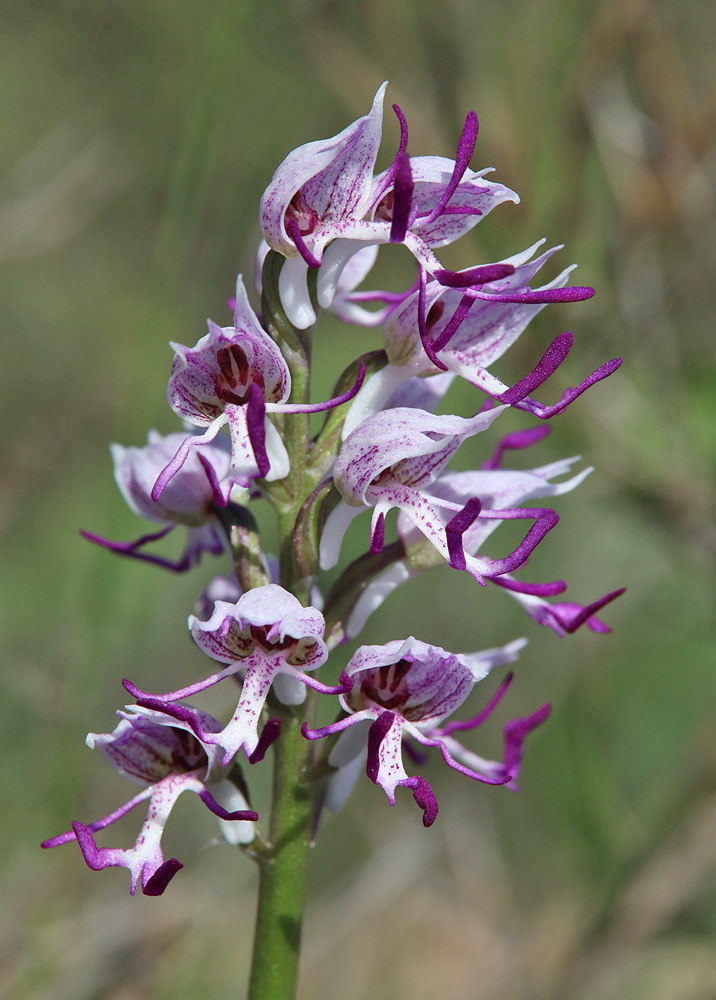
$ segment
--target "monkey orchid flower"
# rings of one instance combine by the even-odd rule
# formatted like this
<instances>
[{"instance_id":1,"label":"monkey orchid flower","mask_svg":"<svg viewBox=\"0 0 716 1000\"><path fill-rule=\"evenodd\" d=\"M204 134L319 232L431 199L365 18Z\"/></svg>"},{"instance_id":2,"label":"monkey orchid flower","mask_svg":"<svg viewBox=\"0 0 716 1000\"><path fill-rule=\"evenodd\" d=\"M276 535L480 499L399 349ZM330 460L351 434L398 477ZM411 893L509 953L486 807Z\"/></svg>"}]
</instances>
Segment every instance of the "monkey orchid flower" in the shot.
<instances>
[{"instance_id":1,"label":"monkey orchid flower","mask_svg":"<svg viewBox=\"0 0 716 1000\"><path fill-rule=\"evenodd\" d=\"M500 408L484 411L469 419L448 415L437 416L419 409L398 407L375 414L361 423L344 442L333 469L334 482L342 500L328 516L320 541L321 567L327 570L337 563L343 536L351 520L364 510L373 508L370 550L377 555L383 548L385 515L395 506L453 568L466 570L479 581L517 568L559 519L554 511L541 508L484 509L477 495L460 502L440 497L431 490L431 486L464 439L487 428L500 413ZM477 520L536 519L525 538L508 557L496 560L475 556L465 551L462 538Z\"/></svg>"},{"instance_id":2,"label":"monkey orchid flower","mask_svg":"<svg viewBox=\"0 0 716 1000\"><path fill-rule=\"evenodd\" d=\"M302 702L306 684L321 693L338 694L351 686L344 675L335 687L323 684L304 671L317 669L328 656L323 638L325 623L322 613L313 607L303 607L294 596L276 584L267 584L244 593L235 604L217 600L209 621L201 621L192 615L189 619L189 627L198 646L212 658L228 666L199 682L163 695L151 695L125 680L125 687L141 705L159 710L186 721L202 742L223 746L225 766L242 747L252 764L262 759L268 747L280 734L278 720L269 720L259 736L258 727L269 689L283 675L279 696L284 703L295 704ZM222 730L209 732L182 706L173 703L202 691L239 671L244 671L241 695L232 719Z\"/></svg>"},{"instance_id":3,"label":"monkey orchid flower","mask_svg":"<svg viewBox=\"0 0 716 1000\"><path fill-rule=\"evenodd\" d=\"M192 349L174 343L175 356L167 389L167 399L175 413L189 423L206 429L202 435L187 436L157 478L151 494L153 500L158 501L193 449L212 442L223 426L228 425L231 437L231 459L230 474L233 481L248 488L253 478L282 479L288 474L289 460L283 441L267 415L273 412L285 414L319 412L348 401L359 391L366 369L362 366L354 388L334 399L316 404L290 404L291 381L289 369L278 347L262 328L248 301L240 275L237 281L234 327L221 328L209 320L209 331Z\"/></svg>"},{"instance_id":4,"label":"monkey orchid flower","mask_svg":"<svg viewBox=\"0 0 716 1000\"><path fill-rule=\"evenodd\" d=\"M218 730L221 725L210 716L195 709L186 708L187 720L180 721L160 711L134 707L125 712L118 712L121 721L112 733L87 735L87 743L90 748L98 747L112 766L130 781L146 786L144 790L111 814L88 825L75 821L70 831L44 841L41 847L52 848L76 839L89 867L95 871L110 867L125 867L130 871L132 896L141 880L142 892L150 896L161 895L172 878L184 866L176 859L164 860L161 839L167 819L178 797L185 791L194 791L208 808L219 817L225 837L232 843L247 843L253 839L253 822L259 818L247 805L243 795L228 780L214 779L212 772L218 764L219 749L197 738L191 730L197 728L207 732ZM146 818L133 848L98 848L93 834L112 824L148 798L149 806Z\"/></svg>"},{"instance_id":5,"label":"monkey orchid flower","mask_svg":"<svg viewBox=\"0 0 716 1000\"><path fill-rule=\"evenodd\" d=\"M438 809L432 789L424 777L407 775L402 760L403 739L409 737L426 747L437 747L450 767L478 781L495 785L512 785L517 774L525 735L547 716L550 707L545 706L527 720L514 720L504 763L481 761L482 769L476 769L459 762L448 747L446 739L452 730L449 723L443 731L437 725L461 706L477 682L485 678L494 667L516 660L527 640L517 640L503 647L472 654L453 654L411 637L382 645L360 646L348 664L346 673L353 681L353 688L339 699L346 715L331 725L312 730L304 724L303 735L310 740L341 734L328 759L338 763L347 780L354 780L353 760L367 750L366 773L373 782L383 788L391 805L395 805L395 790L401 786L411 789L416 802L423 810L423 822L426 827L434 822ZM510 681L510 676L481 713L469 722L452 724L452 728L473 728L485 720L496 706ZM359 731L349 732L356 725Z\"/></svg>"}]
</instances>

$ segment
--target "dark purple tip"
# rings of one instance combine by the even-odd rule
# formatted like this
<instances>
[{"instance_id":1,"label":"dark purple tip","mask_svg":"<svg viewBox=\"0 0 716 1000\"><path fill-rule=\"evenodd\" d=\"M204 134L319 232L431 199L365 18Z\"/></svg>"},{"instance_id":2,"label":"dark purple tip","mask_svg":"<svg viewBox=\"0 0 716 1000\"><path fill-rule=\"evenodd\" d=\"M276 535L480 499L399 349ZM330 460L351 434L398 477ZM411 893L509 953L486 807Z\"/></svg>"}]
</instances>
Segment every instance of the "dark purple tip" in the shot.
<instances>
[{"instance_id":1,"label":"dark purple tip","mask_svg":"<svg viewBox=\"0 0 716 1000\"><path fill-rule=\"evenodd\" d=\"M513 386L497 397L502 404L515 405L531 393L553 374L566 357L573 346L574 338L572 333L567 331L557 336L551 343L534 369Z\"/></svg>"},{"instance_id":2,"label":"dark purple tip","mask_svg":"<svg viewBox=\"0 0 716 1000\"><path fill-rule=\"evenodd\" d=\"M262 761L268 748L279 738L281 732L281 720L278 718L270 718L265 724L260 735L257 745L255 749L248 758L250 765Z\"/></svg>"},{"instance_id":3,"label":"dark purple tip","mask_svg":"<svg viewBox=\"0 0 716 1000\"><path fill-rule=\"evenodd\" d=\"M390 243L399 243L404 240L409 225L414 186L410 160L405 151L398 153L396 171L393 189L393 206L390 239Z\"/></svg>"},{"instance_id":4,"label":"dark purple tip","mask_svg":"<svg viewBox=\"0 0 716 1000\"><path fill-rule=\"evenodd\" d=\"M368 736L368 754L366 768L366 774L373 783L378 783L380 764L379 750L383 740L390 729L395 719L394 713L385 710L371 725Z\"/></svg>"},{"instance_id":5,"label":"dark purple tip","mask_svg":"<svg viewBox=\"0 0 716 1000\"><path fill-rule=\"evenodd\" d=\"M270 470L270 464L265 445L265 402L263 393L257 383L251 383L248 389L248 398L246 418L249 437L257 463L259 478L264 478Z\"/></svg>"},{"instance_id":6,"label":"dark purple tip","mask_svg":"<svg viewBox=\"0 0 716 1000\"><path fill-rule=\"evenodd\" d=\"M375 555L381 554L384 546L385 526L385 521L384 514L381 512L376 520L374 532L372 532L370 544L370 552Z\"/></svg>"},{"instance_id":7,"label":"dark purple tip","mask_svg":"<svg viewBox=\"0 0 716 1000\"><path fill-rule=\"evenodd\" d=\"M254 822L258 820L258 814L252 810L244 810L228 811L216 801L207 789L204 789L198 793L199 798L203 801L207 808L221 819L228 821L249 821Z\"/></svg>"},{"instance_id":8,"label":"dark purple tip","mask_svg":"<svg viewBox=\"0 0 716 1000\"><path fill-rule=\"evenodd\" d=\"M183 864L176 859L169 859L162 864L147 881L142 888L143 894L147 896L157 896L162 895L167 886L180 869L184 868Z\"/></svg>"},{"instance_id":9,"label":"dark purple tip","mask_svg":"<svg viewBox=\"0 0 716 1000\"><path fill-rule=\"evenodd\" d=\"M424 827L429 828L434 822L438 813L438 806L432 789L430 785L425 779L420 776L416 776L417 781L413 790L413 796L416 803L423 811L423 823Z\"/></svg>"},{"instance_id":10,"label":"dark purple tip","mask_svg":"<svg viewBox=\"0 0 716 1000\"><path fill-rule=\"evenodd\" d=\"M474 523L481 511L482 505L478 497L472 497L465 505L446 525L446 534L449 562L452 567L459 570L466 570L466 561L462 541L463 533Z\"/></svg>"},{"instance_id":11,"label":"dark purple tip","mask_svg":"<svg viewBox=\"0 0 716 1000\"><path fill-rule=\"evenodd\" d=\"M309 268L316 269L320 268L321 262L311 252L304 241L300 231L299 225L297 219L290 219L286 225L286 229L289 236L294 243L301 256L307 264Z\"/></svg>"},{"instance_id":12,"label":"dark purple tip","mask_svg":"<svg viewBox=\"0 0 716 1000\"><path fill-rule=\"evenodd\" d=\"M211 488L213 501L216 506L221 508L227 506L229 497L228 491L226 497L222 492L216 471L210 462L202 452L197 451L198 458L204 470Z\"/></svg>"},{"instance_id":13,"label":"dark purple tip","mask_svg":"<svg viewBox=\"0 0 716 1000\"><path fill-rule=\"evenodd\" d=\"M397 104L393 104L392 107L399 121L401 134L398 153L396 157L396 162L399 155L407 150L408 138L408 128L406 118L402 110Z\"/></svg>"},{"instance_id":14,"label":"dark purple tip","mask_svg":"<svg viewBox=\"0 0 716 1000\"><path fill-rule=\"evenodd\" d=\"M503 263L498 263L474 268L460 272L439 269L434 272L435 279L442 285L454 288L465 288L482 285L502 279L514 273L515 269L514 265Z\"/></svg>"}]
</instances>

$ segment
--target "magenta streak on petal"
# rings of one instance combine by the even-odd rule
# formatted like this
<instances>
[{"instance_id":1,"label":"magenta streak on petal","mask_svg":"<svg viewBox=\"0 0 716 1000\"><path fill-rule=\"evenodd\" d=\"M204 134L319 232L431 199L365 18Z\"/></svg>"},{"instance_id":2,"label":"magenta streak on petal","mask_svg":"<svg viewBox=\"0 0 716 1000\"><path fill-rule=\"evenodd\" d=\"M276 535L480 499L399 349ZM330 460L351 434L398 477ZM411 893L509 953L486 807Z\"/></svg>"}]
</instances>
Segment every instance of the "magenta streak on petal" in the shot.
<instances>
[{"instance_id":1,"label":"magenta streak on petal","mask_svg":"<svg viewBox=\"0 0 716 1000\"><path fill-rule=\"evenodd\" d=\"M477 727L485 722L499 704L509 688L513 680L514 676L513 672L509 672L503 680L495 693L482 710L473 718L466 720L454 720L447 723L440 731L442 736L447 736L456 731L461 731L470 730Z\"/></svg>"},{"instance_id":2,"label":"magenta streak on petal","mask_svg":"<svg viewBox=\"0 0 716 1000\"><path fill-rule=\"evenodd\" d=\"M468 314L475 301L474 297L464 295L461 299L451 318L439 336L433 341L432 346L433 351L437 352L443 349L450 341Z\"/></svg>"},{"instance_id":3,"label":"magenta streak on petal","mask_svg":"<svg viewBox=\"0 0 716 1000\"><path fill-rule=\"evenodd\" d=\"M167 886L177 872L184 867L177 859L169 859L163 863L143 885L142 890L143 894L147 896L157 896L162 895Z\"/></svg>"},{"instance_id":4,"label":"magenta streak on petal","mask_svg":"<svg viewBox=\"0 0 716 1000\"><path fill-rule=\"evenodd\" d=\"M267 720L261 732L256 748L248 757L249 763L254 764L263 760L265 754L268 749L279 737L281 733L281 721L278 717Z\"/></svg>"},{"instance_id":5,"label":"magenta streak on petal","mask_svg":"<svg viewBox=\"0 0 716 1000\"><path fill-rule=\"evenodd\" d=\"M573 345L574 339L572 332L564 332L556 337L548 347L535 368L513 386L498 396L499 401L509 405L513 405L522 400L552 375L565 359Z\"/></svg>"},{"instance_id":6,"label":"magenta streak on petal","mask_svg":"<svg viewBox=\"0 0 716 1000\"><path fill-rule=\"evenodd\" d=\"M418 301L418 323L420 336L423 348L428 357L435 366L444 371L448 371L447 367L437 356L432 346L427 328L426 317L426 308L425 304L426 296L426 286L427 282L425 269L419 264L419 273L420 279Z\"/></svg>"},{"instance_id":7,"label":"magenta streak on petal","mask_svg":"<svg viewBox=\"0 0 716 1000\"><path fill-rule=\"evenodd\" d=\"M232 812L228 811L217 802L207 789L203 789L197 793L199 797L210 810L221 819L229 821L250 821L254 822L258 820L258 814L252 810L240 810Z\"/></svg>"},{"instance_id":8,"label":"magenta streak on petal","mask_svg":"<svg viewBox=\"0 0 716 1000\"><path fill-rule=\"evenodd\" d=\"M503 455L506 450L521 450L532 446L540 441L550 433L551 429L548 424L513 432L503 437L491 458L482 463L481 468L485 470L495 470L500 468Z\"/></svg>"},{"instance_id":9,"label":"magenta streak on petal","mask_svg":"<svg viewBox=\"0 0 716 1000\"><path fill-rule=\"evenodd\" d=\"M397 158L397 168L394 182L393 195L393 208L390 235L390 243L403 243L409 224L413 198L414 184L410 161L406 152L400 152Z\"/></svg>"},{"instance_id":10,"label":"magenta streak on petal","mask_svg":"<svg viewBox=\"0 0 716 1000\"><path fill-rule=\"evenodd\" d=\"M457 272L441 269L435 270L434 277L441 285L454 288L470 288L503 279L514 273L515 268L512 264L498 263L473 268L465 271Z\"/></svg>"},{"instance_id":11,"label":"magenta streak on petal","mask_svg":"<svg viewBox=\"0 0 716 1000\"><path fill-rule=\"evenodd\" d=\"M105 828L121 818L151 795L153 787L148 787L109 815L86 826L85 829L92 832ZM52 848L76 839L76 833L72 830L41 842L40 846L45 849Z\"/></svg>"},{"instance_id":12,"label":"magenta streak on petal","mask_svg":"<svg viewBox=\"0 0 716 1000\"><path fill-rule=\"evenodd\" d=\"M186 572L191 566L190 553L185 553L180 560L176 561L138 551L141 546L164 537L176 527L173 523L160 531L142 536L133 542L116 542L84 530L79 531L80 535L87 540L119 555L133 558L156 565L174 572Z\"/></svg>"},{"instance_id":13,"label":"magenta streak on petal","mask_svg":"<svg viewBox=\"0 0 716 1000\"><path fill-rule=\"evenodd\" d=\"M294 413L310 413L321 412L338 406L353 399L357 394L361 387L365 378L366 370L365 362L361 361L355 383L350 389L336 397L320 403L310 404L269 404L269 412Z\"/></svg>"},{"instance_id":14,"label":"magenta streak on petal","mask_svg":"<svg viewBox=\"0 0 716 1000\"><path fill-rule=\"evenodd\" d=\"M466 215L481 216L484 214L481 210L474 207L466 206L447 206L442 211L442 215Z\"/></svg>"},{"instance_id":15,"label":"magenta streak on petal","mask_svg":"<svg viewBox=\"0 0 716 1000\"><path fill-rule=\"evenodd\" d=\"M529 290L499 293L494 293L483 290L477 290L472 293L478 298L487 301L506 303L545 304L557 302L563 303L584 301L594 296L595 289L588 286L570 286L562 288L546 289L533 291Z\"/></svg>"},{"instance_id":16,"label":"magenta streak on petal","mask_svg":"<svg viewBox=\"0 0 716 1000\"><path fill-rule=\"evenodd\" d=\"M228 503L230 490L228 491L226 497L222 492L216 471L209 461L200 451L197 456L206 474L208 480L211 487L214 504L218 507L226 507Z\"/></svg>"},{"instance_id":17,"label":"magenta streak on petal","mask_svg":"<svg viewBox=\"0 0 716 1000\"><path fill-rule=\"evenodd\" d=\"M264 478L270 470L270 464L265 445L265 401L263 393L257 383L251 383L248 389L248 399L246 417L248 433L257 463L259 478Z\"/></svg>"},{"instance_id":18,"label":"magenta streak on petal","mask_svg":"<svg viewBox=\"0 0 716 1000\"><path fill-rule=\"evenodd\" d=\"M381 554L383 549L385 532L385 521L384 514L381 512L376 519L374 529L372 530L370 544L370 552L375 555Z\"/></svg>"},{"instance_id":19,"label":"magenta streak on petal","mask_svg":"<svg viewBox=\"0 0 716 1000\"><path fill-rule=\"evenodd\" d=\"M321 262L311 252L304 241L300 231L299 225L297 219L290 219L286 225L286 231L309 268L316 269L320 268Z\"/></svg>"},{"instance_id":20,"label":"magenta streak on petal","mask_svg":"<svg viewBox=\"0 0 716 1000\"><path fill-rule=\"evenodd\" d=\"M462 133L459 142L452 176L440 200L423 222L427 225L436 220L440 215L456 190L468 166L474 150L479 128L479 121L474 111L470 111L467 115Z\"/></svg>"},{"instance_id":21,"label":"magenta streak on petal","mask_svg":"<svg viewBox=\"0 0 716 1000\"><path fill-rule=\"evenodd\" d=\"M217 683L226 677L230 676L240 669L241 663L235 662L195 684L161 695L155 695L140 689L127 678L123 679L122 684L129 693L138 700L145 700L150 699L163 702L173 702L186 697L190 697Z\"/></svg>"},{"instance_id":22,"label":"magenta streak on petal","mask_svg":"<svg viewBox=\"0 0 716 1000\"><path fill-rule=\"evenodd\" d=\"M547 533L553 529L559 521L559 517L554 510L546 508L515 508L511 509L488 509L481 512L480 516L486 519L504 520L530 518L536 518L536 522L530 528L522 542L516 547L510 555L502 559L491 560L490 576L499 575L506 572L511 572L524 563L536 546L540 543Z\"/></svg>"},{"instance_id":23,"label":"magenta streak on petal","mask_svg":"<svg viewBox=\"0 0 716 1000\"><path fill-rule=\"evenodd\" d=\"M513 778L518 774L523 753L523 744L527 734L547 719L551 711L551 705L548 702L528 717L514 719L507 723L504 729L505 748L504 753L504 769L511 774Z\"/></svg>"},{"instance_id":24,"label":"magenta streak on petal","mask_svg":"<svg viewBox=\"0 0 716 1000\"><path fill-rule=\"evenodd\" d=\"M380 767L379 749L381 744L394 722L396 717L394 713L385 710L371 725L368 735L368 754L366 766L366 773L372 782L377 785Z\"/></svg>"},{"instance_id":25,"label":"magenta streak on petal","mask_svg":"<svg viewBox=\"0 0 716 1000\"><path fill-rule=\"evenodd\" d=\"M462 537L465 531L470 527L480 514L483 505L477 497L472 497L465 505L446 525L446 536L450 567L460 570L466 570L466 561L462 541Z\"/></svg>"},{"instance_id":26,"label":"magenta streak on petal","mask_svg":"<svg viewBox=\"0 0 716 1000\"><path fill-rule=\"evenodd\" d=\"M439 811L436 799L430 784L425 779L418 775L400 782L403 786L410 788L413 792L413 796L416 803L423 811L423 825L427 828L433 824Z\"/></svg>"},{"instance_id":27,"label":"magenta streak on petal","mask_svg":"<svg viewBox=\"0 0 716 1000\"><path fill-rule=\"evenodd\" d=\"M542 584L520 581L510 578L503 574L502 576L493 578L491 582L495 583L507 590L519 593L542 597L555 596L564 592L567 588L566 582L560 580Z\"/></svg>"}]
</instances>

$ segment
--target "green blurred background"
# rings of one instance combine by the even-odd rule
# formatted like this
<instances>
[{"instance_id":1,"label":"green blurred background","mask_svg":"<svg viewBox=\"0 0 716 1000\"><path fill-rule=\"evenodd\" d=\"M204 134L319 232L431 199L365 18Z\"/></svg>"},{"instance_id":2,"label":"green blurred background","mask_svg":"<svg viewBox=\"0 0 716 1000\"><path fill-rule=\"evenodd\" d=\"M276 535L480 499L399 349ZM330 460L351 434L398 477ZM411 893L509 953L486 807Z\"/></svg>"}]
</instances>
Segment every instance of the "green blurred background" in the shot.
<instances>
[{"instance_id":1,"label":"green blurred background","mask_svg":"<svg viewBox=\"0 0 716 1000\"><path fill-rule=\"evenodd\" d=\"M0 996L37 1000L210 1000L243 995L252 936L255 878L251 863L227 847L201 851L216 829L195 801L181 801L167 831L166 849L187 865L162 899L129 899L126 872L90 873L72 846L44 854L40 839L110 811L132 790L82 744L86 731L111 729L124 674L156 690L206 669L183 624L198 591L218 568L208 560L186 580L106 554L79 539L78 527L129 539L143 529L114 488L107 443L141 444L148 427L175 428L164 395L172 340L194 344L208 315L224 323L236 271L253 274L258 199L280 159L301 142L331 135L365 112L383 78L409 118L411 153L452 155L466 111L475 107L482 123L473 167L491 166L524 200L500 208L442 258L458 268L515 253L541 237L568 244L551 271L578 260L577 280L598 287L586 305L545 309L497 371L507 381L519 378L558 331L574 329L576 349L542 395L550 401L603 360L622 354L623 369L559 416L536 462L580 452L597 470L578 492L556 502L563 520L531 561L530 579L567 578L571 598L585 602L624 584L628 594L604 613L615 633L559 638L527 619L503 593L483 592L460 575L438 570L406 587L374 616L366 642L413 634L457 652L530 636L507 706L476 747L497 753L500 722L550 699L556 708L548 725L530 740L519 795L473 785L434 762L424 771L440 798L440 820L426 832L407 792L392 811L380 791L363 780L343 814L326 822L312 858L300 997L316 1000L448 997L452 1000L711 1000L716 994L716 684L714 609L714 287L716 283L716 15L712 4L628 0L508 2L226 2L46 0L42 5L4 0L0 41L2 152L0 238L4 363L2 624L4 635L2 880L5 902L0 920ZM318 336L316 394L328 391L340 362L379 344L379 337L323 319ZM407 255L388 247L384 258L395 287L414 278ZM398 134L389 112L379 167L389 162ZM130 817L110 842L131 844L137 820ZM479 440L459 456L464 468L485 457ZM471 396L453 398L468 413Z\"/></svg>"}]
</instances>

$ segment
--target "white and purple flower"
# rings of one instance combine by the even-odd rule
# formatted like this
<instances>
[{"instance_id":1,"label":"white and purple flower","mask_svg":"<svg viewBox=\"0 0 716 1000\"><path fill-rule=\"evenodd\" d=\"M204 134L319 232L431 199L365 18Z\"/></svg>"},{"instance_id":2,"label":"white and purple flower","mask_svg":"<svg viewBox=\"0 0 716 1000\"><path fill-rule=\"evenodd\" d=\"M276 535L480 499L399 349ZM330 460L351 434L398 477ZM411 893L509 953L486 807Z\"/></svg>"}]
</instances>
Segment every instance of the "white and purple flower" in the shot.
<instances>
[{"instance_id":1,"label":"white and purple flower","mask_svg":"<svg viewBox=\"0 0 716 1000\"><path fill-rule=\"evenodd\" d=\"M306 684L321 693L338 694L351 687L344 675L337 686L324 685L305 671L315 670L326 661L328 653L323 639L325 623L322 613L313 607L303 607L295 597L276 584L267 584L244 593L235 604L217 600L209 621L201 621L192 615L188 622L195 642L209 656L227 666L202 681L163 695L148 694L125 679L125 687L143 706L155 708L184 721L187 709L173 702L190 697L228 677L243 672L241 696L231 721L220 731L207 732L195 718L186 716L187 723L202 741L225 748L223 764L227 764L242 747L251 763L259 762L271 744L280 734L279 719L269 719L259 736L258 728L268 693L273 684L278 686L277 696L283 704L299 704L304 700Z\"/></svg>"},{"instance_id":2,"label":"white and purple flower","mask_svg":"<svg viewBox=\"0 0 716 1000\"><path fill-rule=\"evenodd\" d=\"M233 843L249 843L253 838L253 824L259 817L248 806L241 792L226 779L215 779L212 773L218 764L219 751L216 746L204 742L194 734L197 729L210 733L220 728L220 724L211 716L192 708L185 708L187 719L179 720L160 711L134 706L126 712L117 712L121 720L112 733L87 735L87 744L92 748L98 747L105 757L120 774L137 784L145 785L144 790L111 814L88 825L75 821L70 831L44 841L41 847L52 848L76 839L89 867L96 871L111 867L126 867L131 875L131 895L140 883L144 894L154 896L162 894L170 880L184 866L176 859L164 860L161 841L166 822L177 799L185 791L193 791L219 819L226 839ZM94 833L114 823L146 799L149 803L147 815L134 846L130 849L97 847Z\"/></svg>"},{"instance_id":3,"label":"white and purple flower","mask_svg":"<svg viewBox=\"0 0 716 1000\"><path fill-rule=\"evenodd\" d=\"M423 822L426 827L434 822L438 809L431 785L420 775L408 776L402 758L403 741L410 737L424 747L437 747L449 766L471 778L489 784L515 786L525 736L548 716L550 706L546 705L525 719L513 720L505 729L506 754L503 763L480 759L478 768L461 763L458 756L469 753L449 735L456 728L466 729L478 726L491 714L510 682L511 675L479 715L466 722L449 724L441 729L439 724L461 706L477 682L485 678L494 667L514 661L527 640L517 640L503 647L472 654L453 654L411 637L382 645L361 646L350 660L345 673L354 681L351 691L339 697L346 715L331 725L312 730L304 724L303 735L310 740L341 734L328 759L339 770L332 780L331 794L334 800L346 798L349 788L336 786L352 783L357 775L353 762L365 754L367 777L384 789L391 805L395 805L395 790L402 786L412 790L415 800L423 811Z\"/></svg>"}]
</instances>

